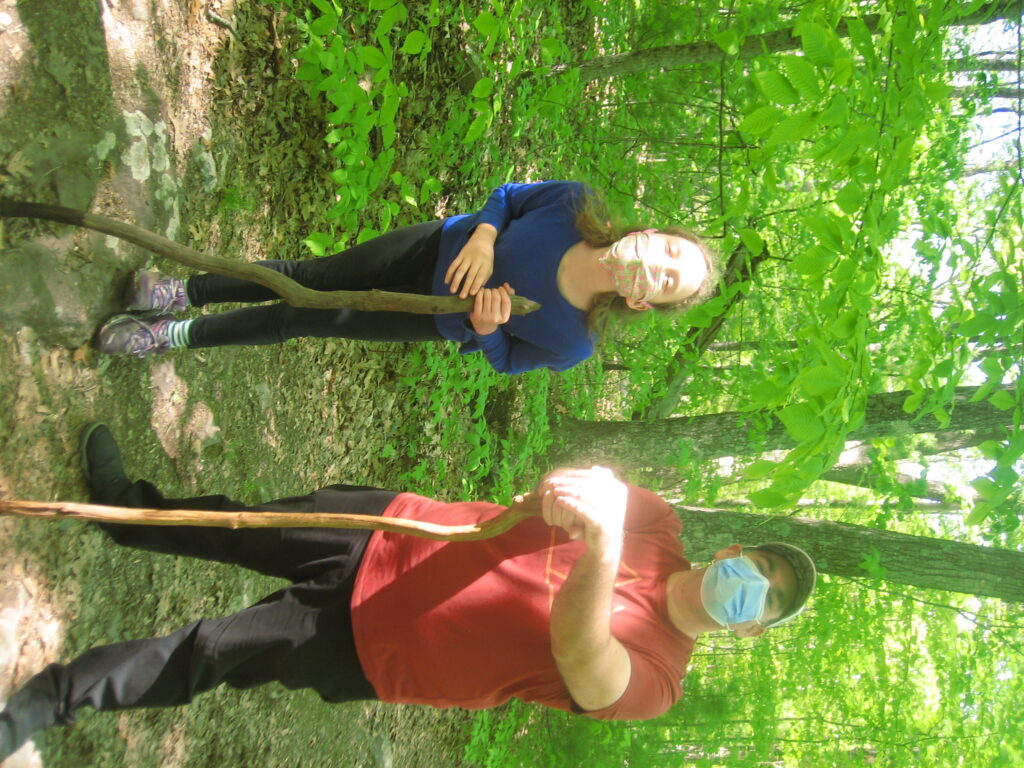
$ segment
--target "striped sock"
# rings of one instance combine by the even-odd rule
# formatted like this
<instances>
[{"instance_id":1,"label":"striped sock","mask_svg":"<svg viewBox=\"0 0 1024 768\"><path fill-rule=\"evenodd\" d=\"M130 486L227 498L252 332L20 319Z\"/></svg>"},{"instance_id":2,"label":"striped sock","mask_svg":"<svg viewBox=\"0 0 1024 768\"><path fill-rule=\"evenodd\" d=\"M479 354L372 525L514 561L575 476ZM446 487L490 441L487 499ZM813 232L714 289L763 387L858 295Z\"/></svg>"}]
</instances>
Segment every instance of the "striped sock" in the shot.
<instances>
[{"instance_id":1,"label":"striped sock","mask_svg":"<svg viewBox=\"0 0 1024 768\"><path fill-rule=\"evenodd\" d=\"M166 332L170 342L170 348L188 347L189 343L189 332L191 325L194 321L190 319L182 321L172 321L167 324Z\"/></svg>"}]
</instances>

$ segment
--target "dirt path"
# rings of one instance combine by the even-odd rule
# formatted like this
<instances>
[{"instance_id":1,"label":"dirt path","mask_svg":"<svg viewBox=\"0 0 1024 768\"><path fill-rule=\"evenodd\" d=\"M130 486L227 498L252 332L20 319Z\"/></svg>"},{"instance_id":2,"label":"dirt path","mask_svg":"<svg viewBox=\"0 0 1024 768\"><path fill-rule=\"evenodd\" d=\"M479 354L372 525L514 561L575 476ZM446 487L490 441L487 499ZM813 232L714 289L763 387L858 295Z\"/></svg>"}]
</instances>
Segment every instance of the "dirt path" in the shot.
<instances>
[{"instance_id":1,"label":"dirt path","mask_svg":"<svg viewBox=\"0 0 1024 768\"><path fill-rule=\"evenodd\" d=\"M299 154L310 177L316 175L314 152L323 145L307 99L290 78L278 77L277 16L263 4L225 0L0 0L0 195L87 209L130 222L214 253L259 258L267 243L298 243L319 203L269 168L287 167ZM83 425L98 419L109 423L121 441L131 473L144 474L175 495L225 492L248 501L303 492L316 484L342 480L386 485L396 459L386 468L378 457L393 455L388 431L401 422L403 356L391 348L329 342L264 351L233 349L147 361L97 358L89 343L96 325L118 309L123 283L132 269L156 263L148 253L102 235L39 222L0 220L0 329L0 495L32 499L85 498L76 445ZM270 586L233 573L119 552L86 526L0 520L0 698L47 662L79 653L93 644L174 628L187 616L237 609L240 595L250 599ZM312 745L277 733L283 721L313 712L311 743L328 737L317 722L330 723L330 744L346 755L333 765L454 765L457 753L437 741L459 742L461 722L410 709L355 705L326 708L305 699L279 706L274 691L240 699L231 691L196 714L96 716L45 743L55 765L110 765L108 752L123 752L122 765L293 764ZM28 745L3 767L41 765L39 754ZM253 730L218 728L218 706L226 717ZM263 120L265 103L285 112ZM287 391L309 392L310 398L288 398ZM277 200L274 212L258 200Z\"/></svg>"},{"instance_id":2,"label":"dirt path","mask_svg":"<svg viewBox=\"0 0 1024 768\"><path fill-rule=\"evenodd\" d=\"M211 130L206 116L213 96L211 62L231 33L200 15L204 4L123 0L94 3L2 1L0 7L0 170L4 196L86 207L142 224L173 238L180 232L180 181L185 164ZM0 495L36 498L66 494L73 466L71 426L96 412L102 377L86 344L97 321L116 306L119 277L146 257L107 237L27 222L4 222L0 227L5 267L0 283L0 324L9 330L0 346L0 387L8 404L0 470ZM16 522L4 519L0 527L0 697L59 654L64 623L74 612L74 594L51 594L54 585L34 555L14 548ZM4 765L41 765L40 757L28 744ZM167 406L154 416L166 437L180 427Z\"/></svg>"}]
</instances>

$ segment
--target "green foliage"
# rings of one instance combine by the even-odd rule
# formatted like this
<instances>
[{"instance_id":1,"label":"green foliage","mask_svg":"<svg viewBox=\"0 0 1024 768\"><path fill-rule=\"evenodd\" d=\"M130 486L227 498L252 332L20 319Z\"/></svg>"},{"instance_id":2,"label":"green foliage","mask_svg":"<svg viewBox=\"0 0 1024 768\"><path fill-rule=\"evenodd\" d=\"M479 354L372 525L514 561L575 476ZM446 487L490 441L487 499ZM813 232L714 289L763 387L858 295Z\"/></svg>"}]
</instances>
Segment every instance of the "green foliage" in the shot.
<instances>
[{"instance_id":1,"label":"green foliage","mask_svg":"<svg viewBox=\"0 0 1024 768\"><path fill-rule=\"evenodd\" d=\"M246 221L273 219L267 241L320 256L405 223L476 209L493 185L511 179L578 178L604 190L619 219L690 226L710 237L723 256L759 264L755 274L724 286L723 296L679 318L647 318L611 331L599 359L559 376L539 371L514 379L497 375L480 359L437 344L398 349L331 341L288 345L280 351L228 350L176 360L195 397L216 404L226 438L197 449L205 477L193 484L184 460L172 470L155 453L146 417L140 417L132 455L162 469L156 479L189 493L206 484L251 501L341 479L400 487L443 498L509 499L544 472L562 419L637 416L671 392L667 371L683 369L690 376L678 412L687 415L737 409L751 414L753 446L776 424L798 444L792 451L735 467L742 482L699 460L687 444L664 446L665 467L627 467L630 476L700 505L742 495L766 508L825 493L814 482L863 419L868 394L905 388L908 417L955 415L955 387L976 375L984 382L976 396L1008 414L1016 430L979 447L990 468L973 482L979 500L967 519L1003 546L1019 546L1021 427L1021 197L1017 178L967 190L948 183L962 172L969 116L986 106L951 99L946 60L953 49L938 5L914 14L902 3L742 3L729 12L699 3L586 3L284 0L285 71L232 94L254 115L253 143L223 165L224 178L189 226L200 240L203 215L219 216L220 240L236 243ZM877 553L862 552L863 581L826 580L810 615L753 643L717 637L697 651L683 702L662 719L646 724L604 724L520 704L472 716L465 765L673 766L1016 764L1020 757L1019 609L948 595L889 592ZM81 636L70 637L70 650L119 636L174 626L181 614L225 610L268 587L212 571L203 582L168 563L146 570L130 555L112 556L87 536L62 544L56 533L35 547L59 582L82 588ZM229 691L211 696L213 710L152 714L153 733L190 732L189 765L253 763L251 746L273 743L279 764L305 764L313 747L326 762L373 762L372 754L344 755L334 741L337 714L309 698ZM895 462L914 452L897 435L870 448L878 495L833 513L845 520L923 534L968 539L962 526L914 510L910 487L895 481ZM572 68L555 77L554 68L604 53L711 40L724 54L714 61L584 84ZM739 351L711 351L695 364L690 348L734 296L742 297L716 338L752 344ZM98 371L125 400L148 402L149 382L120 360ZM755 35L793 26L800 47L739 60L740 47ZM96 717L74 730L82 743L121 744L120 723ZM139 594L124 574L130 566L154 587ZM283 86L294 60L301 108ZM232 64L216 68L221 88L237 80ZM144 744L138 764L157 764L158 750ZM288 739L267 731L267 722L289 722ZM214 738L227 720L243 723L237 733ZM881 12L877 31L856 16ZM105 607L125 606L122 626ZM273 401L275 386L300 395ZM339 466L365 475L338 478ZM301 139L316 120L316 140ZM262 422L273 405L275 429ZM801 512L828 518L829 508Z\"/></svg>"}]
</instances>

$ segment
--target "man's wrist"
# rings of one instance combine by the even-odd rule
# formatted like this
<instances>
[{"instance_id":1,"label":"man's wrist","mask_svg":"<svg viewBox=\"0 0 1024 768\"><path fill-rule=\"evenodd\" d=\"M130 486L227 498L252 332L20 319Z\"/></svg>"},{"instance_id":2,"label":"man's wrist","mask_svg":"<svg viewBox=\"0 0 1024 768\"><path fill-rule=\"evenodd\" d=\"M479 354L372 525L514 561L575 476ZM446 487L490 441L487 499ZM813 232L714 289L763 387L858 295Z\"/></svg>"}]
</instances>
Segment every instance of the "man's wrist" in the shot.
<instances>
[{"instance_id":1,"label":"man's wrist","mask_svg":"<svg viewBox=\"0 0 1024 768\"><path fill-rule=\"evenodd\" d=\"M623 537L620 531L619 535L604 533L592 537L588 537L587 542L588 551L602 563L617 566L620 558L623 544Z\"/></svg>"}]
</instances>

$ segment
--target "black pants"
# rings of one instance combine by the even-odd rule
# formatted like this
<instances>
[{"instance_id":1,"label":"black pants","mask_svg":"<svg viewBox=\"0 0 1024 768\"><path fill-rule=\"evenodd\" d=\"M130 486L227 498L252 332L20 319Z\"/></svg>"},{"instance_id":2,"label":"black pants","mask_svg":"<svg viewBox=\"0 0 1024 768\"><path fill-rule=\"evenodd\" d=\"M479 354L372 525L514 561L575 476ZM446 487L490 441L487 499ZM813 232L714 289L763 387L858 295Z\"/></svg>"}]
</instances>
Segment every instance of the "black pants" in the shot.
<instances>
[{"instance_id":1,"label":"black pants","mask_svg":"<svg viewBox=\"0 0 1024 768\"><path fill-rule=\"evenodd\" d=\"M245 610L223 618L198 620L165 637L124 642L92 649L67 664L52 664L29 681L11 701L45 702L43 721L32 723L32 730L56 723L73 723L75 710L87 705L103 711L187 704L195 695L223 684L242 689L277 681L289 688L313 688L324 700L336 702L376 698L358 663L350 619L350 604L354 579L370 532L327 528L278 528L237 530L176 526L103 525L103 529L118 543L162 553L191 556L233 564L293 582ZM380 514L396 494L389 491L356 486L333 486L304 497L281 500L258 508L301 512L326 511ZM221 495L179 500L165 498L150 484L140 480L104 504L165 508L238 510L246 507Z\"/></svg>"},{"instance_id":2,"label":"black pants","mask_svg":"<svg viewBox=\"0 0 1024 768\"><path fill-rule=\"evenodd\" d=\"M198 318L191 325L189 348L231 345L258 345L278 343L296 337L339 337L371 341L430 341L442 339L431 315L396 312L297 308L281 302L268 306L246 308ZM304 286L319 290L378 290L429 295L440 244L442 221L433 221L399 229L362 243L340 253L317 259L289 261L266 261L258 263L284 274ZM273 291L248 281L208 274L191 277L186 283L190 303L197 307L220 302L264 302L279 298Z\"/></svg>"}]
</instances>

